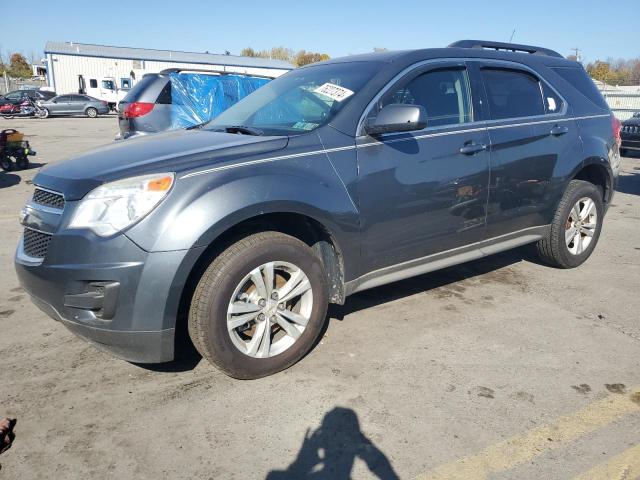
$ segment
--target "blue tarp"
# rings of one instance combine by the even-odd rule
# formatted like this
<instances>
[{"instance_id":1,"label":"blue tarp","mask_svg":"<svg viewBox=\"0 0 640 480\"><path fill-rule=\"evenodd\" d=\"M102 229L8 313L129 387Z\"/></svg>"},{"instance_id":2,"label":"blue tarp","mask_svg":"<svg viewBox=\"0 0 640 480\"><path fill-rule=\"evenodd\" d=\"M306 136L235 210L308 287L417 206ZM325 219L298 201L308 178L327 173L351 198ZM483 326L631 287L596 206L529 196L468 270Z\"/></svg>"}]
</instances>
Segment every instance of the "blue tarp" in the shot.
<instances>
[{"instance_id":1,"label":"blue tarp","mask_svg":"<svg viewBox=\"0 0 640 480\"><path fill-rule=\"evenodd\" d=\"M183 128L209 121L246 96L270 81L269 79L242 75L216 75L196 73L171 73L170 77L172 92L172 129Z\"/></svg>"}]
</instances>

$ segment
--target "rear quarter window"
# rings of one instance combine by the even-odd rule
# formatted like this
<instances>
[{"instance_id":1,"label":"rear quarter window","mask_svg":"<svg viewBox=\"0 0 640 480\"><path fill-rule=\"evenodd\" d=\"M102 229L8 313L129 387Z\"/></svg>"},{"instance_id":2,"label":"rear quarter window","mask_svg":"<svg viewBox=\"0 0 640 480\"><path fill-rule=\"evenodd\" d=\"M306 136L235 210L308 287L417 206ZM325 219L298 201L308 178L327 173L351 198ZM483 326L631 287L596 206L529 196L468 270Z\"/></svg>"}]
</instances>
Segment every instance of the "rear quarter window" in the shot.
<instances>
[{"instance_id":1,"label":"rear quarter window","mask_svg":"<svg viewBox=\"0 0 640 480\"><path fill-rule=\"evenodd\" d=\"M580 92L584 96L601 109L609 109L608 105L599 90L584 69L575 67L551 67L551 69Z\"/></svg>"}]
</instances>

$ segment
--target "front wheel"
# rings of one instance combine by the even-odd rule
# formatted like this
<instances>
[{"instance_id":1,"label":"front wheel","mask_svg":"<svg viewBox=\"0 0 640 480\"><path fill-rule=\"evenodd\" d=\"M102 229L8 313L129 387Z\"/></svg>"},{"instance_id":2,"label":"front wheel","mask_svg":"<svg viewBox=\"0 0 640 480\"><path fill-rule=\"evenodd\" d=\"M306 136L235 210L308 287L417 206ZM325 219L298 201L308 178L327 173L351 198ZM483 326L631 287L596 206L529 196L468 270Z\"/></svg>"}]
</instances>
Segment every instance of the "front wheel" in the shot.
<instances>
[{"instance_id":1,"label":"front wheel","mask_svg":"<svg viewBox=\"0 0 640 480\"><path fill-rule=\"evenodd\" d=\"M41 119L48 118L50 114L49 110L46 108L42 108L37 111L36 112L36 117Z\"/></svg>"},{"instance_id":2,"label":"front wheel","mask_svg":"<svg viewBox=\"0 0 640 480\"><path fill-rule=\"evenodd\" d=\"M228 248L213 260L201 278L195 290L191 304L188 324L190 337L200 354L227 374L239 379L255 379L283 370L300 360L313 346L321 333L326 317L328 294L324 270L321 262L310 247L296 238L277 232L262 232L243 238Z\"/></svg>"},{"instance_id":3,"label":"front wheel","mask_svg":"<svg viewBox=\"0 0 640 480\"><path fill-rule=\"evenodd\" d=\"M5 119L13 119L14 117L14 115L3 115L1 116Z\"/></svg>"},{"instance_id":4,"label":"front wheel","mask_svg":"<svg viewBox=\"0 0 640 480\"><path fill-rule=\"evenodd\" d=\"M96 108L92 107L88 107L85 112L88 118L95 118L98 116L98 112Z\"/></svg>"},{"instance_id":5,"label":"front wheel","mask_svg":"<svg viewBox=\"0 0 640 480\"><path fill-rule=\"evenodd\" d=\"M573 180L569 184L560 202L547 236L538 242L537 247L540 257L549 264L561 268L574 268L584 263L594 250L600 235L604 214L602 195L601 190L591 183L579 180Z\"/></svg>"}]
</instances>

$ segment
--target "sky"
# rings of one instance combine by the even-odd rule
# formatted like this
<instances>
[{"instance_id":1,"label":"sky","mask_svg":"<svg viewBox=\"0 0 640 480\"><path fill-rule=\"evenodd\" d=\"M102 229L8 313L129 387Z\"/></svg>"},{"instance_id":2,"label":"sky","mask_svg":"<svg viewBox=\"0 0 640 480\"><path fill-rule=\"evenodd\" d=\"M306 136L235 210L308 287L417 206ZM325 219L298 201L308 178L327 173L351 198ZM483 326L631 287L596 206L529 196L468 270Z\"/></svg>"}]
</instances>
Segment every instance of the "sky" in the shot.
<instances>
[{"instance_id":1,"label":"sky","mask_svg":"<svg viewBox=\"0 0 640 480\"><path fill-rule=\"evenodd\" d=\"M233 2L178 0L144 0L95 2L63 0L0 0L0 10L5 18L0 33L0 50L5 56L16 51L40 58L47 40L187 51L237 54L248 45L257 50L279 46L327 53L333 57L372 51L375 46L394 50L445 46L459 39L509 41L514 30L513 42L544 46L568 56L576 46L585 60L640 57L640 43L637 37L640 0L617 0L613 2L589 0L543 0L522 2L505 0L369 1L365 2L326 0L307 1L243 0ZM23 14L26 1L29 12L40 12L26 20Z\"/></svg>"}]
</instances>

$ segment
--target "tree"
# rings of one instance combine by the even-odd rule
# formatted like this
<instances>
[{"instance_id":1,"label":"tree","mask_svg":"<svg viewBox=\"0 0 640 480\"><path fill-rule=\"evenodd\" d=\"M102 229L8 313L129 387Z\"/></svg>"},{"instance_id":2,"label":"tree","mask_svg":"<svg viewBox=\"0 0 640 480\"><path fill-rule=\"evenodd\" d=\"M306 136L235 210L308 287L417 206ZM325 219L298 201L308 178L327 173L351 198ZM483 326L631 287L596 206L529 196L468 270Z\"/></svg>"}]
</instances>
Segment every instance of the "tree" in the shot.
<instances>
[{"instance_id":1,"label":"tree","mask_svg":"<svg viewBox=\"0 0 640 480\"><path fill-rule=\"evenodd\" d=\"M32 69L26 59L22 54L18 53L13 53L10 57L9 68L7 73L13 77L24 78L32 76Z\"/></svg>"},{"instance_id":2,"label":"tree","mask_svg":"<svg viewBox=\"0 0 640 480\"><path fill-rule=\"evenodd\" d=\"M587 66L587 71L592 78L608 84L610 73L610 65L606 62L598 60L593 63L589 63Z\"/></svg>"},{"instance_id":3,"label":"tree","mask_svg":"<svg viewBox=\"0 0 640 480\"><path fill-rule=\"evenodd\" d=\"M330 58L328 54L324 54L302 50L294 53L292 49L281 46L279 47L274 47L269 50L265 50L255 51L253 48L249 47L244 48L241 52L242 56L252 57L267 58L286 61L292 63L297 66L301 66L316 62L328 60Z\"/></svg>"},{"instance_id":4,"label":"tree","mask_svg":"<svg viewBox=\"0 0 640 480\"><path fill-rule=\"evenodd\" d=\"M297 66L303 66L308 64L327 60L330 58L328 54L323 54L312 52L308 52L304 50L299 50L295 55L293 59L293 63Z\"/></svg>"},{"instance_id":5,"label":"tree","mask_svg":"<svg viewBox=\"0 0 640 480\"><path fill-rule=\"evenodd\" d=\"M640 85L640 58L631 61L632 65L631 66L630 83L633 85Z\"/></svg>"}]
</instances>

